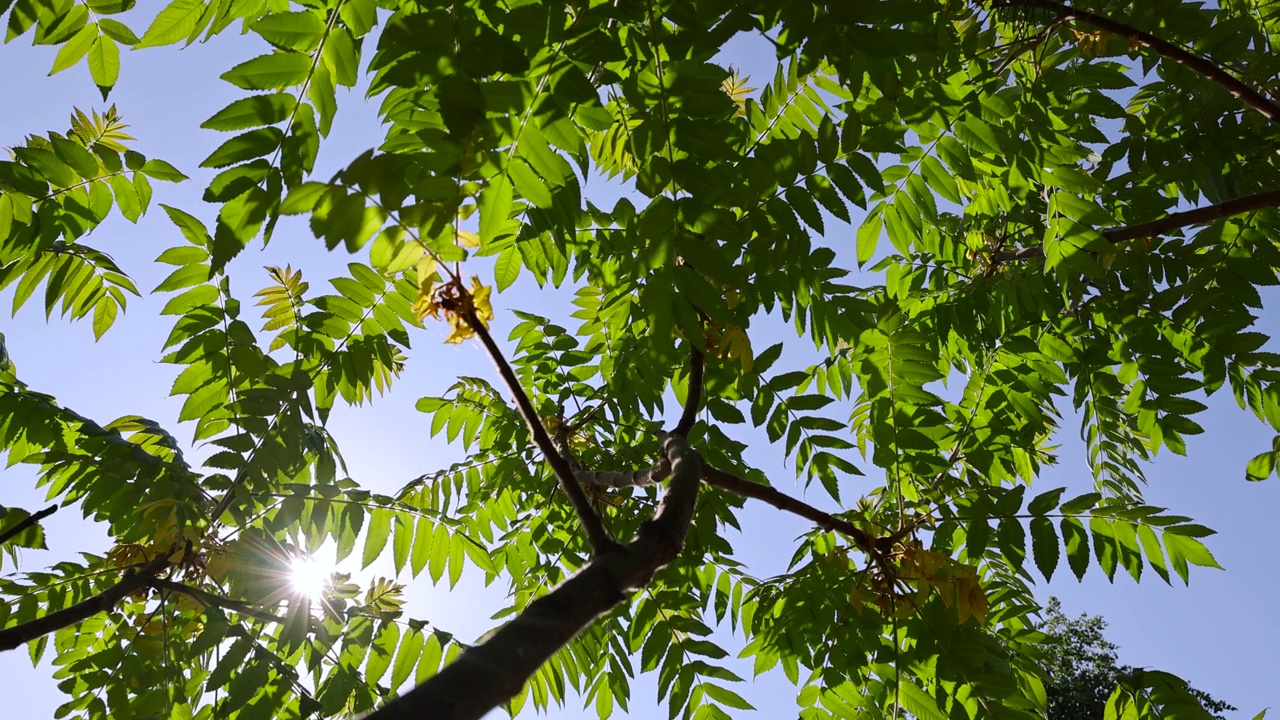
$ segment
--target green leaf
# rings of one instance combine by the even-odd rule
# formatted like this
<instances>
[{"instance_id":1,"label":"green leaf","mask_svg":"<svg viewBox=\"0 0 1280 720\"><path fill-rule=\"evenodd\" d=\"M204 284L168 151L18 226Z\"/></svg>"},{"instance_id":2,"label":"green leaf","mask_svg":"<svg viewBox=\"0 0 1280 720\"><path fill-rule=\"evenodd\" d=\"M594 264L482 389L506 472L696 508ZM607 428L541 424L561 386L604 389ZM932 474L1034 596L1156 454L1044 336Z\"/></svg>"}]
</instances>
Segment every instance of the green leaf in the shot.
<instances>
[{"instance_id":1,"label":"green leaf","mask_svg":"<svg viewBox=\"0 0 1280 720\"><path fill-rule=\"evenodd\" d=\"M366 539L362 555L362 568L366 568L381 555L383 549L390 538L392 514L386 510L380 508L370 511L370 519L366 531Z\"/></svg>"},{"instance_id":2,"label":"green leaf","mask_svg":"<svg viewBox=\"0 0 1280 720\"><path fill-rule=\"evenodd\" d=\"M270 93L262 95L255 95L237 100L216 113L202 124L201 128L223 131L234 131L257 127L273 125L285 121L292 113L297 101L290 93Z\"/></svg>"},{"instance_id":3,"label":"green leaf","mask_svg":"<svg viewBox=\"0 0 1280 720\"><path fill-rule=\"evenodd\" d=\"M136 47L142 48L172 44L184 40L195 30L197 22L205 9L204 0L175 0L160 12L145 33Z\"/></svg>"},{"instance_id":4,"label":"green leaf","mask_svg":"<svg viewBox=\"0 0 1280 720\"><path fill-rule=\"evenodd\" d=\"M201 162L201 167L219 168L252 159L269 155L278 150L284 138L283 131L275 127L265 127L243 133L226 141Z\"/></svg>"},{"instance_id":5,"label":"green leaf","mask_svg":"<svg viewBox=\"0 0 1280 720\"><path fill-rule=\"evenodd\" d=\"M1060 551L1057 534L1054 530L1052 521L1043 517L1034 517L1030 522L1033 556L1037 567L1047 582L1051 580L1060 558Z\"/></svg>"},{"instance_id":6,"label":"green leaf","mask_svg":"<svg viewBox=\"0 0 1280 720\"><path fill-rule=\"evenodd\" d=\"M285 52L281 52L257 57L240 64L220 76L224 80L238 87L248 90L273 90L301 84L306 80L311 68L311 59L305 55Z\"/></svg>"},{"instance_id":7,"label":"green leaf","mask_svg":"<svg viewBox=\"0 0 1280 720\"><path fill-rule=\"evenodd\" d=\"M1173 533L1173 528L1168 528L1164 535L1164 544L1171 565L1185 584L1189 584L1188 563L1204 567L1222 569L1205 545L1195 538Z\"/></svg>"},{"instance_id":8,"label":"green leaf","mask_svg":"<svg viewBox=\"0 0 1280 720\"><path fill-rule=\"evenodd\" d=\"M141 203L135 187L128 179L121 175L114 175L109 178L109 183L114 193L117 205L123 215L131 222L137 222L142 213Z\"/></svg>"},{"instance_id":9,"label":"green leaf","mask_svg":"<svg viewBox=\"0 0 1280 720\"><path fill-rule=\"evenodd\" d=\"M309 53L319 47L326 31L326 23L314 12L306 11L273 13L260 18L250 23L249 28L270 43L280 48Z\"/></svg>"},{"instance_id":10,"label":"green leaf","mask_svg":"<svg viewBox=\"0 0 1280 720\"><path fill-rule=\"evenodd\" d=\"M332 73L334 82L344 87L352 87L358 82L359 57L352 36L344 29L340 27L334 29L326 41L323 50L323 59L328 69Z\"/></svg>"},{"instance_id":11,"label":"green leaf","mask_svg":"<svg viewBox=\"0 0 1280 720\"><path fill-rule=\"evenodd\" d=\"M1032 499L1027 507L1027 512L1033 515L1041 516L1047 513L1058 506L1059 501L1066 488L1057 488L1041 494Z\"/></svg>"},{"instance_id":12,"label":"green leaf","mask_svg":"<svg viewBox=\"0 0 1280 720\"><path fill-rule=\"evenodd\" d=\"M879 207L869 214L857 231L856 243L858 263L862 265L871 259L875 252L878 242L883 231L883 222Z\"/></svg>"},{"instance_id":13,"label":"green leaf","mask_svg":"<svg viewBox=\"0 0 1280 720\"><path fill-rule=\"evenodd\" d=\"M1082 579L1089 564L1090 551L1087 534L1081 521L1073 517L1067 517L1060 520L1060 526L1069 566L1078 579Z\"/></svg>"},{"instance_id":14,"label":"green leaf","mask_svg":"<svg viewBox=\"0 0 1280 720\"><path fill-rule=\"evenodd\" d=\"M364 36L376 23L376 9L375 0L347 0L340 7L339 11L342 21L356 37Z\"/></svg>"},{"instance_id":15,"label":"green leaf","mask_svg":"<svg viewBox=\"0 0 1280 720\"><path fill-rule=\"evenodd\" d=\"M152 159L145 162L139 171L147 176L158 180L172 182L180 182L189 179L183 174L166 161L156 159Z\"/></svg>"},{"instance_id":16,"label":"green leaf","mask_svg":"<svg viewBox=\"0 0 1280 720\"><path fill-rule=\"evenodd\" d=\"M1277 453L1273 452L1264 452L1253 457L1249 462L1246 469L1246 479L1255 482L1268 479L1275 471L1277 466Z\"/></svg>"},{"instance_id":17,"label":"green leaf","mask_svg":"<svg viewBox=\"0 0 1280 720\"><path fill-rule=\"evenodd\" d=\"M921 161L923 174L930 187L945 199L953 203L959 204L963 202L959 188L954 179L937 158L928 154Z\"/></svg>"},{"instance_id":18,"label":"green leaf","mask_svg":"<svg viewBox=\"0 0 1280 720\"><path fill-rule=\"evenodd\" d=\"M55 74L73 66L88 53L98 39L98 27L94 24L87 24L60 48L55 58L50 74Z\"/></svg>"},{"instance_id":19,"label":"green leaf","mask_svg":"<svg viewBox=\"0 0 1280 720\"><path fill-rule=\"evenodd\" d=\"M501 252L496 259L494 272L496 287L499 293L511 286L518 277L523 261L517 245L512 245Z\"/></svg>"},{"instance_id":20,"label":"green leaf","mask_svg":"<svg viewBox=\"0 0 1280 720\"><path fill-rule=\"evenodd\" d=\"M102 340L102 337L115 321L115 316L119 309L114 300L109 297L105 297L93 307L93 340Z\"/></svg>"},{"instance_id":21,"label":"green leaf","mask_svg":"<svg viewBox=\"0 0 1280 720\"><path fill-rule=\"evenodd\" d=\"M481 194L478 203L480 212L479 233L483 243L490 243L500 238L506 227L512 211L514 196L514 188L506 174L500 174L491 179L489 184Z\"/></svg>"},{"instance_id":22,"label":"green leaf","mask_svg":"<svg viewBox=\"0 0 1280 720\"><path fill-rule=\"evenodd\" d=\"M109 37L122 44L129 46L134 46L140 42L138 36L127 26L121 22L111 18L100 17L98 21L98 25L101 32Z\"/></svg>"},{"instance_id":23,"label":"green leaf","mask_svg":"<svg viewBox=\"0 0 1280 720\"><path fill-rule=\"evenodd\" d=\"M119 70L119 47L113 39L105 35L97 38L90 50L88 62L91 76L97 86L105 89L113 87L118 80Z\"/></svg>"},{"instance_id":24,"label":"green leaf","mask_svg":"<svg viewBox=\"0 0 1280 720\"><path fill-rule=\"evenodd\" d=\"M410 628L402 637L393 665L390 687L393 691L400 687L407 679L418 663L424 646L424 636L418 629Z\"/></svg>"}]
</instances>

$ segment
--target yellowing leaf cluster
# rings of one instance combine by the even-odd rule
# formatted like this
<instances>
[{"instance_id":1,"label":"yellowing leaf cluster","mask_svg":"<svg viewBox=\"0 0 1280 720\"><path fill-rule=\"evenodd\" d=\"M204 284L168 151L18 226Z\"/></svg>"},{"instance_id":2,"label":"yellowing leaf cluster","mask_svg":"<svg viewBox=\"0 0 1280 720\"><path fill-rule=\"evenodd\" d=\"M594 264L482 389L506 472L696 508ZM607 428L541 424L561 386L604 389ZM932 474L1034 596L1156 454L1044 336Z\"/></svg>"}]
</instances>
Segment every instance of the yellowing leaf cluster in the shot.
<instances>
[{"instance_id":1,"label":"yellowing leaf cluster","mask_svg":"<svg viewBox=\"0 0 1280 720\"><path fill-rule=\"evenodd\" d=\"M1101 30L1085 31L1073 29L1072 33L1082 56L1089 58L1097 57L1105 53L1107 44L1111 38L1111 34Z\"/></svg>"},{"instance_id":2,"label":"yellowing leaf cluster","mask_svg":"<svg viewBox=\"0 0 1280 720\"><path fill-rule=\"evenodd\" d=\"M475 330L471 324L472 317L486 328L493 317L490 296L492 288L481 283L478 277L472 276L470 289L463 286L459 278L439 285L435 284L436 274L433 269L427 274L420 273L419 296L412 306L420 319L429 316L436 319L444 318L450 324L451 332L444 342L452 344L460 343L475 336Z\"/></svg>"},{"instance_id":3,"label":"yellowing leaf cluster","mask_svg":"<svg viewBox=\"0 0 1280 720\"><path fill-rule=\"evenodd\" d=\"M922 605L935 589L945 606L956 608L959 622L963 623L972 617L980 623L985 623L988 609L988 605L976 568L956 561L945 555L909 545L903 552L900 560L901 578L915 584L916 594L911 600L914 606Z\"/></svg>"}]
</instances>

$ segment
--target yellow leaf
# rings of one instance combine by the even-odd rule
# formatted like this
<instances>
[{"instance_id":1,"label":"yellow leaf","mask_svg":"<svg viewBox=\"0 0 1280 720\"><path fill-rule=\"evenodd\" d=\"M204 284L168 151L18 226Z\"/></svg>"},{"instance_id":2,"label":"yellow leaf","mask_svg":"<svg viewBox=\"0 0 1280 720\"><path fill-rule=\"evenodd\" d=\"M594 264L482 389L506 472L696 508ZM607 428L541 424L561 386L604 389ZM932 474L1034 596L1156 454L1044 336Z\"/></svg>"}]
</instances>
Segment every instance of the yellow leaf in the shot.
<instances>
[{"instance_id":1,"label":"yellow leaf","mask_svg":"<svg viewBox=\"0 0 1280 720\"><path fill-rule=\"evenodd\" d=\"M418 261L417 268L419 285L421 286L430 279L433 283L437 276L438 264L435 258L430 255L424 255Z\"/></svg>"},{"instance_id":2,"label":"yellow leaf","mask_svg":"<svg viewBox=\"0 0 1280 720\"><path fill-rule=\"evenodd\" d=\"M457 243L465 247L474 248L479 247L481 243L481 239L476 233L461 230L457 232Z\"/></svg>"},{"instance_id":3,"label":"yellow leaf","mask_svg":"<svg viewBox=\"0 0 1280 720\"><path fill-rule=\"evenodd\" d=\"M749 337L741 328L734 326L727 326L721 337L720 348L720 356L738 360L744 373L749 373L754 363L754 358Z\"/></svg>"},{"instance_id":4,"label":"yellow leaf","mask_svg":"<svg viewBox=\"0 0 1280 720\"><path fill-rule=\"evenodd\" d=\"M740 75L735 69L730 68L730 76L722 82L722 89L727 93L737 106L735 116L745 116L746 101L750 93L757 89L746 85L750 77Z\"/></svg>"},{"instance_id":5,"label":"yellow leaf","mask_svg":"<svg viewBox=\"0 0 1280 720\"><path fill-rule=\"evenodd\" d=\"M483 285L478 278L473 276L471 292L473 306L476 316L487 328L489 323L493 317L493 313L490 301L491 287Z\"/></svg>"}]
</instances>

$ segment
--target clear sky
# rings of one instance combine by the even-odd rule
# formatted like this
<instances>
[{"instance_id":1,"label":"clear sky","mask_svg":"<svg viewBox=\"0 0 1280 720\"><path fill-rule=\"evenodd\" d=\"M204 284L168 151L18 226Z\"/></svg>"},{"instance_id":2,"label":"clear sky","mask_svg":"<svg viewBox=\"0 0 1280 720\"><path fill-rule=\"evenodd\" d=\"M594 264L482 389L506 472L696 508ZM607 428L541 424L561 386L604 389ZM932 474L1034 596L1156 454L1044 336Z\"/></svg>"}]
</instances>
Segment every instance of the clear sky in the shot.
<instances>
[{"instance_id":1,"label":"clear sky","mask_svg":"<svg viewBox=\"0 0 1280 720\"><path fill-rule=\"evenodd\" d=\"M1269 446L1270 433L1225 393L1213 398L1201 422L1208 432L1188 440L1189 459L1162 453L1149 471L1149 501L1191 516L1220 532L1209 544L1226 573L1193 568L1190 588L1168 587L1151 573L1137 586L1122 572L1112 586L1094 567L1082 584L1063 571L1041 593L1062 598L1066 612L1104 615L1125 663L1169 670L1237 707L1244 718L1280 701L1280 622L1274 609L1280 579L1280 483L1245 483L1242 470L1248 458ZM103 422L124 414L141 414L175 428L179 403L165 398L176 368L155 362L171 322L158 316L164 297L137 299L102 341L95 344L88 323L45 322L37 299L13 319L0 314L0 323L21 378L81 413ZM199 199L210 174L196 166L225 136L195 128L242 93L216 77L236 63L262 51L258 42L230 31L207 46L122 53L121 81L112 95L144 154L168 160L194 179L179 186L157 183L155 201L179 206L210 222L216 209ZM372 490L391 492L411 478L460 459L460 451L426 439L428 424L412 407L420 396L440 393L459 374L494 375L478 344L444 345L445 328L431 325L416 336L407 372L389 396L362 409L338 409L331 424L356 479ZM0 48L0 145L17 144L25 134L66 129L73 106L87 110L104 106L83 65L46 78L56 49L28 47L26 38ZM244 300L267 282L262 265L293 263L314 284L343 272L348 255L325 252L301 222L285 220L268 249L245 252L232 266L233 290ZM500 585L485 589L471 572L451 594L423 577L409 584L410 612L468 640L492 627L488 615L502 606ZM145 292L163 277L150 260L178 240L176 231L155 205L136 227L115 216L84 242L113 256ZM793 548L786 541L805 531L804 523L767 507L749 506L735 544L758 577L782 572ZM5 717L45 718L63 701L46 663L35 670L22 652L0 653L0 677L6 678ZM331 138L322 146L318 175L322 178L380 140L382 132L361 93L340 93L340 108ZM26 569L34 569L80 551L105 552L106 536L66 509L45 522L50 553L26 552ZM513 325L509 307L559 315L567 306L568 292L540 292L525 277L495 301L497 337ZM1035 491L1066 485L1084 492L1090 482L1075 418L1067 417L1061 439L1062 464L1045 474ZM757 718L795 717L794 693L784 680L766 678L742 693L758 706ZM772 49L762 42L740 42L730 47L725 56L760 85L772 76ZM0 505L42 508L43 494L32 490L33 472L23 467L4 470ZM752 444L752 458L783 489L801 493L762 434L735 428L733 435ZM652 677L633 682L632 717L667 718L655 703ZM852 267L853 231L829 217L826 241ZM795 333L767 321L753 340L759 349ZM1280 331L1280 293L1270 291L1263 330ZM556 718L595 717L573 701ZM849 498L878 481L853 478L844 493ZM785 355L779 366L799 367L810 358L801 352ZM725 633L720 643L734 653L742 644ZM806 498L822 506L826 495L817 489ZM614 196L617 189L599 186L595 192ZM178 437L190 437L190 428L176 428Z\"/></svg>"}]
</instances>

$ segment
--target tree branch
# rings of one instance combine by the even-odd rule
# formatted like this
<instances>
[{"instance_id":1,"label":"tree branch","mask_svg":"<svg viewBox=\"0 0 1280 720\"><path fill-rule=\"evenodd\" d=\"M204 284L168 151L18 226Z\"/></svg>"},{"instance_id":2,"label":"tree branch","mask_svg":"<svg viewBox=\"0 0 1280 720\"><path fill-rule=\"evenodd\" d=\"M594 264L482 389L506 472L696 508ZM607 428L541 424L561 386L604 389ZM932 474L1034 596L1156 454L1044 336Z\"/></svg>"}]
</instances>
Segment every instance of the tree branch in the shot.
<instances>
[{"instance_id":1,"label":"tree branch","mask_svg":"<svg viewBox=\"0 0 1280 720\"><path fill-rule=\"evenodd\" d=\"M787 511L809 520L823 529L845 535L861 550L870 553L875 552L875 540L866 532L846 520L841 519L779 491L775 488L750 481L710 466L704 465L702 469L702 480L709 485L738 495L763 501L781 510Z\"/></svg>"},{"instance_id":2,"label":"tree branch","mask_svg":"<svg viewBox=\"0 0 1280 720\"><path fill-rule=\"evenodd\" d=\"M690 343L691 347L691 352L687 396L682 415L672 433L682 438L686 438L696 422L702 398L705 363L705 359L702 353Z\"/></svg>"},{"instance_id":3,"label":"tree branch","mask_svg":"<svg viewBox=\"0 0 1280 720\"><path fill-rule=\"evenodd\" d=\"M1116 244L1163 235L1171 231L1192 225L1203 224L1232 216L1280 206L1280 188L1229 200L1218 204L1170 214L1162 218L1147 222L1103 231L1100 235L1111 243ZM993 256L993 261L997 263L1043 258L1045 254L1042 245L999 252Z\"/></svg>"},{"instance_id":4,"label":"tree branch","mask_svg":"<svg viewBox=\"0 0 1280 720\"><path fill-rule=\"evenodd\" d=\"M631 542L596 555L572 577L545 596L540 597L486 641L465 651L455 662L430 679L371 714L367 720L474 720L519 694L528 678L550 657L599 616L626 599L627 591L645 586L657 570L674 560L681 550L695 509L701 474L701 460L682 438L668 435L662 449L672 467L672 479L663 500L653 518L644 524Z\"/></svg>"},{"instance_id":5,"label":"tree branch","mask_svg":"<svg viewBox=\"0 0 1280 720\"><path fill-rule=\"evenodd\" d=\"M463 312L463 318L480 339L486 351L515 400L518 408L537 446L546 458L581 522L589 543L597 554L618 545L609 536L600 517L592 507L576 477L570 463L557 449L542 423L532 403L515 374L486 328L470 308Z\"/></svg>"},{"instance_id":6,"label":"tree branch","mask_svg":"<svg viewBox=\"0 0 1280 720\"><path fill-rule=\"evenodd\" d=\"M94 615L112 608L128 595L149 585L155 575L170 565L168 556L162 556L139 568L127 570L121 580L109 588L76 604L40 618L0 631L0 651L8 651L48 634L83 621Z\"/></svg>"},{"instance_id":7,"label":"tree branch","mask_svg":"<svg viewBox=\"0 0 1280 720\"><path fill-rule=\"evenodd\" d=\"M267 622L282 623L283 619L263 609L246 602L226 598L193 586L161 578L152 578L147 584L153 588L183 594L196 600L206 607L217 606L240 614Z\"/></svg>"},{"instance_id":8,"label":"tree branch","mask_svg":"<svg viewBox=\"0 0 1280 720\"><path fill-rule=\"evenodd\" d=\"M59 509L59 505L53 505L30 515L16 523L11 527L0 533L0 545L4 544L34 525L44 518L50 516Z\"/></svg>"},{"instance_id":9,"label":"tree branch","mask_svg":"<svg viewBox=\"0 0 1280 720\"><path fill-rule=\"evenodd\" d=\"M1103 31L1127 38L1168 58L1224 88L1243 103L1252 108L1274 123L1280 123L1280 106L1215 63L1204 57L1196 55L1175 44L1127 24L1116 21L1102 15L1080 10L1054 0L1004 0L995 5L1038 8L1055 14L1062 20L1081 22Z\"/></svg>"}]
</instances>

